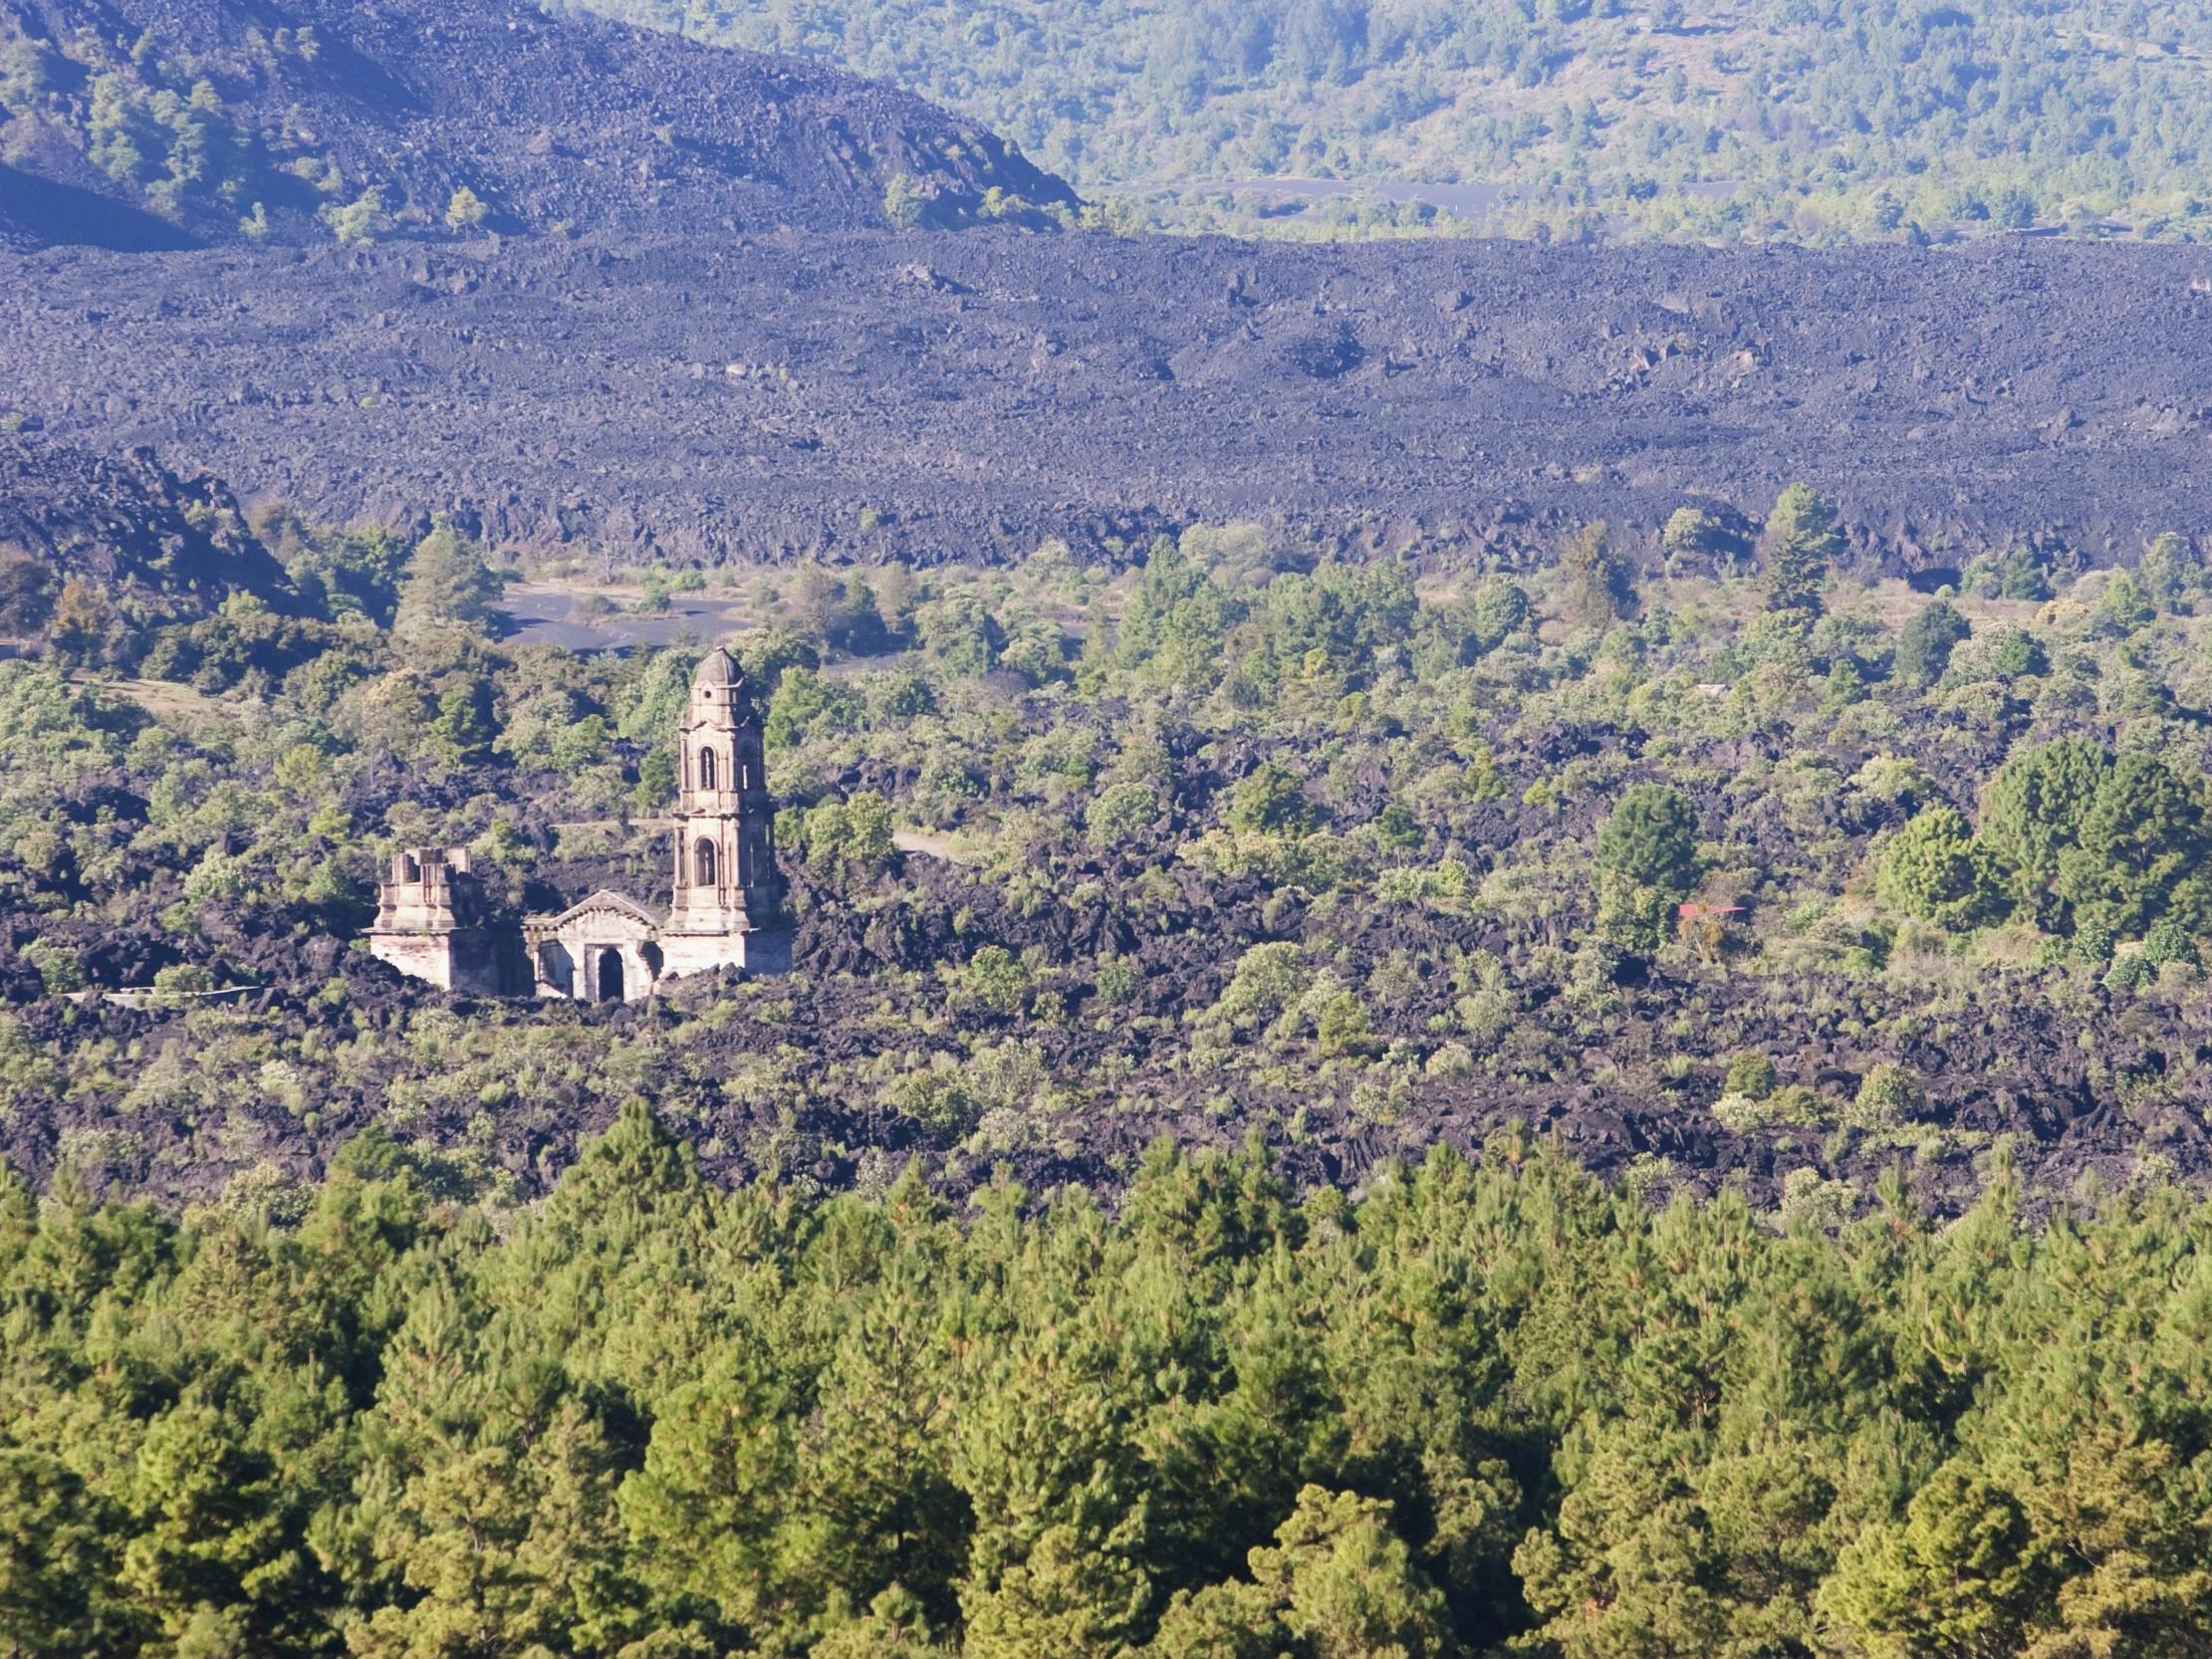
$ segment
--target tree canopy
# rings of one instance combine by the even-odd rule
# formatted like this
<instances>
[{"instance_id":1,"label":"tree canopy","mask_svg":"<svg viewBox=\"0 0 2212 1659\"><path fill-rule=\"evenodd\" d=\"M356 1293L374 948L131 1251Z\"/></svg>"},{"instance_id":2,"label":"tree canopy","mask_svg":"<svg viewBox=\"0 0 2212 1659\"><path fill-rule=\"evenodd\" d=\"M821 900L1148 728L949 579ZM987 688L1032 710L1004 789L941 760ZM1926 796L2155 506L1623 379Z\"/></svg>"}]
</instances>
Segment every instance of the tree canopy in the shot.
<instances>
[{"instance_id":1,"label":"tree canopy","mask_svg":"<svg viewBox=\"0 0 2212 1659\"><path fill-rule=\"evenodd\" d=\"M1377 1179L1364 1200L1296 1199L1262 1156L1151 1149L1116 1215L1072 1189L1046 1199L1001 1184L957 1218L909 1176L875 1197L808 1200L768 1182L721 1193L647 1109L632 1101L537 1210L498 1232L388 1138L356 1143L295 1221L238 1204L177 1217L93 1199L66 1174L43 1202L0 1175L0 1639L13 1653L809 1654L1447 1656L1529 1648L1596 1659L1662 1653L2162 1652L2212 1615L2205 1538L2204 1214L2151 1187L2094 1220L2026 1231L2006 1180L1955 1228L1881 1208L1837 1235L1767 1229L1733 1198L1654 1211L1521 1142L1474 1166L1446 1150Z\"/></svg>"}]
</instances>

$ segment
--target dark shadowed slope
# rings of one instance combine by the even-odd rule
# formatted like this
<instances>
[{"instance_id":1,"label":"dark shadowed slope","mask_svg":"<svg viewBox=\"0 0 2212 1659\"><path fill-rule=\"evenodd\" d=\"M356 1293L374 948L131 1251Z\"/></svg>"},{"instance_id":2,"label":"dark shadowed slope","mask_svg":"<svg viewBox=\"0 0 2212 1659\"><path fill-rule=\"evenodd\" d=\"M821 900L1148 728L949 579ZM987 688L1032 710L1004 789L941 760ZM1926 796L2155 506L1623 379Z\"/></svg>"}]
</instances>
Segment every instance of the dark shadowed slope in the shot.
<instances>
[{"instance_id":1,"label":"dark shadowed slope","mask_svg":"<svg viewBox=\"0 0 2212 1659\"><path fill-rule=\"evenodd\" d=\"M797 226L827 230L881 224L894 179L922 217L945 221L1074 201L1065 186L1013 155L996 137L917 99L820 66L698 46L591 18L558 20L506 0L0 0L0 103L8 150L30 171L64 187L97 192L133 214L153 209L201 240L255 235L318 241L394 227L444 234L456 190L469 189L492 226L627 235ZM36 219L63 241L113 241L81 216Z\"/></svg>"},{"instance_id":2,"label":"dark shadowed slope","mask_svg":"<svg viewBox=\"0 0 2212 1659\"><path fill-rule=\"evenodd\" d=\"M205 477L179 478L141 451L112 459L28 433L0 436L0 635L42 627L67 578L83 578L110 603L141 623L206 615L233 592L248 592L279 610L293 607L297 596L283 568L245 528L236 504L221 483Z\"/></svg>"}]
</instances>

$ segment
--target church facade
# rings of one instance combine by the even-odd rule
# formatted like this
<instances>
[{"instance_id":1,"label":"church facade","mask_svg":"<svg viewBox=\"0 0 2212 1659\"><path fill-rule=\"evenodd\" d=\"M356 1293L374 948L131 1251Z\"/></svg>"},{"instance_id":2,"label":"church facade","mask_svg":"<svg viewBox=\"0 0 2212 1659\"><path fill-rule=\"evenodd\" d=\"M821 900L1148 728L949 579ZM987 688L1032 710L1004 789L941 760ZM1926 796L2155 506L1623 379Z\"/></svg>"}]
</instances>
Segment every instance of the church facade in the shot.
<instances>
[{"instance_id":1,"label":"church facade","mask_svg":"<svg viewBox=\"0 0 2212 1659\"><path fill-rule=\"evenodd\" d=\"M667 978L733 966L757 972L781 972L789 966L788 934L782 926L759 713L746 681L727 649L710 651L694 675L678 736L678 792L674 815L662 825L670 832L673 878L665 908L604 888L557 913L526 916L517 929L489 921L465 848L410 848L397 853L368 940L372 953L404 972L456 991L607 1002L641 1000Z\"/></svg>"}]
</instances>

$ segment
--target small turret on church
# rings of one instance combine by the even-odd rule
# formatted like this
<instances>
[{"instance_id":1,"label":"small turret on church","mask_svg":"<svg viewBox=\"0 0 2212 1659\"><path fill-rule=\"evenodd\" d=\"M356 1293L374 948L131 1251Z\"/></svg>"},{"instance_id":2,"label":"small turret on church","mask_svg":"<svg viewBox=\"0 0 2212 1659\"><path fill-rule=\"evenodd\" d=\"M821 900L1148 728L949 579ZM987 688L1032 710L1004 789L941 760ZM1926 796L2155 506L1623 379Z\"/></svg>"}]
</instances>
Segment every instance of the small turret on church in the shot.
<instances>
[{"instance_id":1,"label":"small turret on church","mask_svg":"<svg viewBox=\"0 0 2212 1659\"><path fill-rule=\"evenodd\" d=\"M489 924L482 885L472 870L469 848L416 846L398 849L392 856L389 877L379 884L378 912L367 935L371 953L406 973L449 990L485 995L501 995L512 989L519 974L499 930Z\"/></svg>"}]
</instances>

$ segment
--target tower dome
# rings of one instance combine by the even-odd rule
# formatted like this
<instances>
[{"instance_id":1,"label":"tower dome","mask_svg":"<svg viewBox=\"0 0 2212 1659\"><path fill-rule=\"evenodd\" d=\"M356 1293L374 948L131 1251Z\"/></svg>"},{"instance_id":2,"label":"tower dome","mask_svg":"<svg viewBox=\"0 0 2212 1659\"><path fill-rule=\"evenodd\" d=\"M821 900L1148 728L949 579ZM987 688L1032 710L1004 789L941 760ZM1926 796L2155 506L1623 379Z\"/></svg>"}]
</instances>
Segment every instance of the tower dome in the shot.
<instances>
[{"instance_id":1,"label":"tower dome","mask_svg":"<svg viewBox=\"0 0 2212 1659\"><path fill-rule=\"evenodd\" d=\"M695 691L711 691L735 686L742 683L743 676L734 657L725 647L717 646L709 651L697 666L692 683Z\"/></svg>"}]
</instances>

